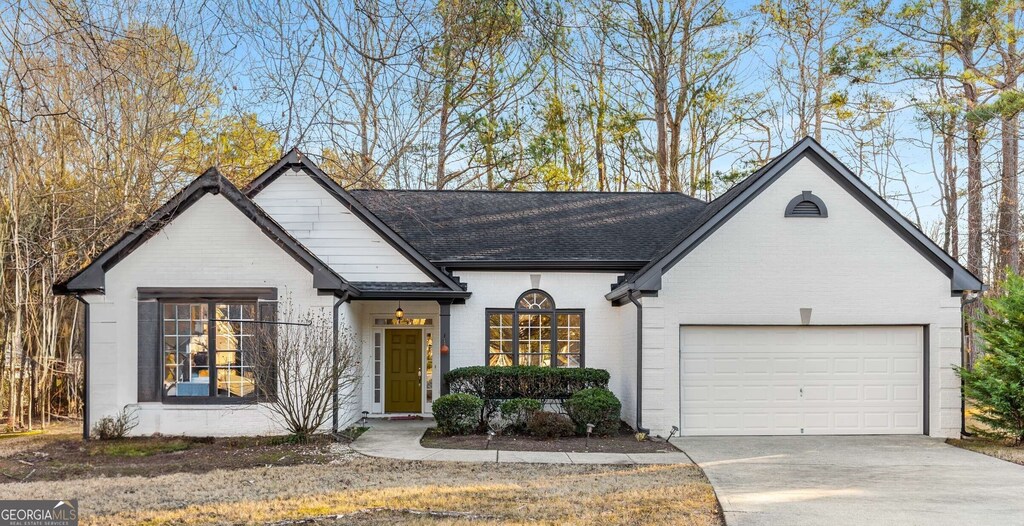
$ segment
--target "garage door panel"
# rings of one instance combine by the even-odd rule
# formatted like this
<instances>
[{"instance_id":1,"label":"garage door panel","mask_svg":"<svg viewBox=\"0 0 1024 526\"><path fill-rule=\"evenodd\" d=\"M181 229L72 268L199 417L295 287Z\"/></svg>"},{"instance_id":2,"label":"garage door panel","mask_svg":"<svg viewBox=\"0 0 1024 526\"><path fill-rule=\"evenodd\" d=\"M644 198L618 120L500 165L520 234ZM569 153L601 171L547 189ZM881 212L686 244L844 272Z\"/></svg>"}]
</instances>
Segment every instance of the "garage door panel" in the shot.
<instances>
[{"instance_id":1,"label":"garage door panel","mask_svg":"<svg viewBox=\"0 0 1024 526\"><path fill-rule=\"evenodd\" d=\"M864 434L923 433L923 328L910 326L844 327L754 327L703 326L681 328L681 407L682 435L796 434Z\"/></svg>"}]
</instances>

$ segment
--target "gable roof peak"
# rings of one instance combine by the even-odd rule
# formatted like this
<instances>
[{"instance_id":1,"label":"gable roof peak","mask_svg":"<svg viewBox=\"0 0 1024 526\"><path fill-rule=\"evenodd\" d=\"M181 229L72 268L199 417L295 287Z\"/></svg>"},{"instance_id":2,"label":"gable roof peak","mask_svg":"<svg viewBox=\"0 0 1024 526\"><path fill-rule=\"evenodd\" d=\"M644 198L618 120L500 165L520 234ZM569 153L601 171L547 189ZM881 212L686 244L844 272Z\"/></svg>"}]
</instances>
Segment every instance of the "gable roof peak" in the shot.
<instances>
[{"instance_id":1,"label":"gable roof peak","mask_svg":"<svg viewBox=\"0 0 1024 526\"><path fill-rule=\"evenodd\" d=\"M207 194L219 194L258 227L276 244L313 274L314 288L327 291L355 291L345 280L299 242L236 187L215 167L211 167L197 177L144 220L132 226L115 242L98 255L86 266L67 279L54 285L53 292L57 294L105 293L105 273L183 213Z\"/></svg>"},{"instance_id":2,"label":"gable roof peak","mask_svg":"<svg viewBox=\"0 0 1024 526\"><path fill-rule=\"evenodd\" d=\"M605 298L616 302L634 291L649 292L661 289L661 276L744 206L800 159L807 157L817 164L826 175L838 183L921 254L949 276L953 294L969 290L982 290L985 286L983 282L964 267L862 181L855 173L812 137L805 137L712 201L700 216L657 256L641 269L616 286Z\"/></svg>"},{"instance_id":3,"label":"gable roof peak","mask_svg":"<svg viewBox=\"0 0 1024 526\"><path fill-rule=\"evenodd\" d=\"M296 147L247 185L243 192L249 199L253 199L264 189L271 184L291 166L301 166L303 172L311 178L327 192L401 253L434 281L442 284L454 291L464 291L463 285L451 275L434 265L388 225L378 218L338 183L319 168L311 159L300 152Z\"/></svg>"}]
</instances>

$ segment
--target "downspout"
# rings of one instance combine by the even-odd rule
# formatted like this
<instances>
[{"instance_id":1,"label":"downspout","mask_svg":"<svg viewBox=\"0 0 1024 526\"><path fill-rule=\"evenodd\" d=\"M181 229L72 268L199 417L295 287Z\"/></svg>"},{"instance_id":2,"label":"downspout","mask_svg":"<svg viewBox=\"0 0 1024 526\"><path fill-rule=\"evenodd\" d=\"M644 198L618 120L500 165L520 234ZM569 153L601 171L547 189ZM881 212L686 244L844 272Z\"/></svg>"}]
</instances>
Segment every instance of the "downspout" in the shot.
<instances>
[{"instance_id":1,"label":"downspout","mask_svg":"<svg viewBox=\"0 0 1024 526\"><path fill-rule=\"evenodd\" d=\"M339 312L340 306L348 300L349 293L345 292L338 299L334 305L333 312L332 365L332 377L333 381L332 392L332 433L337 434L339 430L338 383L338 355L339 333Z\"/></svg>"},{"instance_id":2,"label":"downspout","mask_svg":"<svg viewBox=\"0 0 1024 526\"><path fill-rule=\"evenodd\" d=\"M960 381L961 385L961 437L970 437L974 435L966 430L966 398L964 394L964 389L965 383L961 375ZM966 348L967 335L963 335L961 339L961 368L965 370L968 366ZM980 300L980 292L974 293L972 298L970 293L965 292L962 307L972 304Z\"/></svg>"},{"instance_id":3,"label":"downspout","mask_svg":"<svg viewBox=\"0 0 1024 526\"><path fill-rule=\"evenodd\" d=\"M643 337L642 305L637 299L640 295L639 291L629 290L627 296L631 302L636 306L637 318L636 336L637 340L636 345L636 429L639 433L649 434L650 430L642 426L642 397Z\"/></svg>"},{"instance_id":4,"label":"downspout","mask_svg":"<svg viewBox=\"0 0 1024 526\"><path fill-rule=\"evenodd\" d=\"M90 338L90 304L83 298L81 294L75 294L73 297L84 305L84 324L83 337L84 341L83 350L83 392L82 396L83 410L83 428L82 435L84 440L90 440L89 417L89 360Z\"/></svg>"}]
</instances>

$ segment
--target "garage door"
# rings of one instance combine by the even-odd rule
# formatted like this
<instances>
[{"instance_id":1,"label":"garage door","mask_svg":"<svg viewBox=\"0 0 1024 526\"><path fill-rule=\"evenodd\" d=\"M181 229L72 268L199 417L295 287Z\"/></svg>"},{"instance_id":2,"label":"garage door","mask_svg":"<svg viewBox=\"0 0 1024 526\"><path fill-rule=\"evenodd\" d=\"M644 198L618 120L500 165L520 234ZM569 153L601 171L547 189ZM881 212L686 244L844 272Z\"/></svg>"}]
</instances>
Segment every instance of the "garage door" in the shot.
<instances>
[{"instance_id":1,"label":"garage door","mask_svg":"<svg viewBox=\"0 0 1024 526\"><path fill-rule=\"evenodd\" d=\"M681 435L903 434L923 434L924 378L923 327L901 326L791 327L685 326L680 328L681 356Z\"/></svg>"}]
</instances>

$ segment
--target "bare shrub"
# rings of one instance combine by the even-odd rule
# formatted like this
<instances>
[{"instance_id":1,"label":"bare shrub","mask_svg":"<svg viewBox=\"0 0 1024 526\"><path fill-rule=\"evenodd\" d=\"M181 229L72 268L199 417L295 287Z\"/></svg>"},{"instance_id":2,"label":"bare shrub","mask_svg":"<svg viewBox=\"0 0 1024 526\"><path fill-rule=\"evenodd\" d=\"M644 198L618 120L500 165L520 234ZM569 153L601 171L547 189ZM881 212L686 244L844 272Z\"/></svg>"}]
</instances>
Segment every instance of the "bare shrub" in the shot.
<instances>
[{"instance_id":1,"label":"bare shrub","mask_svg":"<svg viewBox=\"0 0 1024 526\"><path fill-rule=\"evenodd\" d=\"M335 333L332 313L327 309L313 309L297 315L290 307L283 310L276 323L262 324L256 332L259 351L252 358L255 371L254 378L259 401L264 402L284 428L297 439L303 440L323 426L330 418L335 399L339 408L344 407L355 396L361 371L360 351L351 328L342 324Z\"/></svg>"},{"instance_id":2,"label":"bare shrub","mask_svg":"<svg viewBox=\"0 0 1024 526\"><path fill-rule=\"evenodd\" d=\"M92 428L92 436L101 440L110 440L121 439L128 435L138 424L136 412L125 407L114 416L106 416L97 421Z\"/></svg>"}]
</instances>

